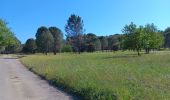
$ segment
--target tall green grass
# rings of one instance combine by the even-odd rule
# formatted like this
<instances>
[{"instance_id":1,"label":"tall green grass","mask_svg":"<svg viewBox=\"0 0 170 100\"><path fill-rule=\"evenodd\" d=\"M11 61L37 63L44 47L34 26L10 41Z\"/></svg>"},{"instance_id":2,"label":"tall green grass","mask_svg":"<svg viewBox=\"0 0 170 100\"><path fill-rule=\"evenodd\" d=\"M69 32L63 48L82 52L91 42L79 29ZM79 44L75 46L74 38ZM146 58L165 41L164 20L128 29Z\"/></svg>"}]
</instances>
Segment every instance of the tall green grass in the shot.
<instances>
[{"instance_id":1,"label":"tall green grass","mask_svg":"<svg viewBox=\"0 0 170 100\"><path fill-rule=\"evenodd\" d=\"M83 99L90 100L112 100L116 99L121 100L165 100L170 99L170 52L155 52L151 54L144 54L141 56L137 56L136 53L130 52L115 52L117 53L109 52L103 53L84 53L79 55L77 54L69 54L65 53L56 55L57 56L51 55L46 56L44 55L30 55L21 59L22 63L23 63L30 69L42 76L54 84L65 89L70 92L80 95Z\"/></svg>"}]
</instances>

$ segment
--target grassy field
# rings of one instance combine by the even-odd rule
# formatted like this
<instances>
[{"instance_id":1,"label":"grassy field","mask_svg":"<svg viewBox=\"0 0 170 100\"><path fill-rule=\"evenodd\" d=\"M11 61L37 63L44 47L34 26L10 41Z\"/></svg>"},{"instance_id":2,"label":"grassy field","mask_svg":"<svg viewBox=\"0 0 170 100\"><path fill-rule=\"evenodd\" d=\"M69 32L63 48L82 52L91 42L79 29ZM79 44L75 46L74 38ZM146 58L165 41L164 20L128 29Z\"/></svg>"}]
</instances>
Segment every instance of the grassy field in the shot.
<instances>
[{"instance_id":1,"label":"grassy field","mask_svg":"<svg viewBox=\"0 0 170 100\"><path fill-rule=\"evenodd\" d=\"M47 56L43 55L29 55L25 57L21 58L22 63L24 63L28 68L52 82L56 85L62 87L66 90L73 93L80 95L83 99L90 100L110 100L114 99L123 100L166 100L170 99L170 52L166 51L167 52L156 52L149 54L142 54L142 56L137 56L136 53L130 52L122 52L120 51L115 53L111 52L99 53L84 53L79 55L77 54L59 54L55 56L51 54Z\"/></svg>"}]
</instances>

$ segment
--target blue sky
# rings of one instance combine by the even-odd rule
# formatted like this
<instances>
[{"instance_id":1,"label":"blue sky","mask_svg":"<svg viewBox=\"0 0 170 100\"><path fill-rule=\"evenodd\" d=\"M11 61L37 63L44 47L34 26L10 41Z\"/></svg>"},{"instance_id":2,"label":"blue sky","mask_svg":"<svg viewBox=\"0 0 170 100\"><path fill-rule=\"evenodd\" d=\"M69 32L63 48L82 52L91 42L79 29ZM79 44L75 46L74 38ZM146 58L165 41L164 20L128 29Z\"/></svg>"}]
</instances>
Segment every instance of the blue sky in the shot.
<instances>
[{"instance_id":1,"label":"blue sky","mask_svg":"<svg viewBox=\"0 0 170 100\"><path fill-rule=\"evenodd\" d=\"M9 22L8 26L12 28L11 29L22 42L23 43L29 38L35 38L35 34L37 30L37 28L41 26L45 26L49 27L51 26L55 26L61 29L65 34L64 27L69 16L74 13L82 17L84 21L84 28L86 29L86 33L94 33L98 35L109 35L117 33L121 33L121 30L125 24L130 24L128 23L133 22L138 25L144 25L148 23L154 23L159 29L163 30L170 25L170 0L0 0L0 18L4 19Z\"/></svg>"}]
</instances>

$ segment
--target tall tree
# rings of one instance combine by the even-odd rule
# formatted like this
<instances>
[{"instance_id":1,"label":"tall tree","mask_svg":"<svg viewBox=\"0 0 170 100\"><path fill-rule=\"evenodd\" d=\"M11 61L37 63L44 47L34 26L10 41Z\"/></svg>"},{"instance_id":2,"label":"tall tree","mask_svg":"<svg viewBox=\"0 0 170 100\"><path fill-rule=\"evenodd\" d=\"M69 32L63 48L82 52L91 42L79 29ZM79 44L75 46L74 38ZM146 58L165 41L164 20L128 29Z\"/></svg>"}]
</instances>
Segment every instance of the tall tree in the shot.
<instances>
[{"instance_id":1,"label":"tall tree","mask_svg":"<svg viewBox=\"0 0 170 100\"><path fill-rule=\"evenodd\" d=\"M37 49L36 42L33 38L31 38L27 40L24 46L23 51L27 53L35 53L36 49Z\"/></svg>"},{"instance_id":2,"label":"tall tree","mask_svg":"<svg viewBox=\"0 0 170 100\"><path fill-rule=\"evenodd\" d=\"M81 46L82 42L81 44L83 37L82 39L84 32L84 28L83 28L84 26L83 21L81 17L74 14L72 14L67 21L67 23L65 27L65 30L67 34L66 33L66 37L69 39L70 44L72 45L76 52L78 52L80 55L81 50Z\"/></svg>"},{"instance_id":3,"label":"tall tree","mask_svg":"<svg viewBox=\"0 0 170 100\"><path fill-rule=\"evenodd\" d=\"M46 56L48 52L52 50L51 49L53 45L54 40L52 35L48 29L49 28L47 28L43 26L39 28L38 29L36 35L36 43L39 50L40 51L46 54Z\"/></svg>"},{"instance_id":4,"label":"tall tree","mask_svg":"<svg viewBox=\"0 0 170 100\"><path fill-rule=\"evenodd\" d=\"M56 53L61 51L61 48L63 40L63 34L61 30L59 28L55 27L50 27L49 30L51 33L54 39L53 47L53 51L56 56Z\"/></svg>"}]
</instances>

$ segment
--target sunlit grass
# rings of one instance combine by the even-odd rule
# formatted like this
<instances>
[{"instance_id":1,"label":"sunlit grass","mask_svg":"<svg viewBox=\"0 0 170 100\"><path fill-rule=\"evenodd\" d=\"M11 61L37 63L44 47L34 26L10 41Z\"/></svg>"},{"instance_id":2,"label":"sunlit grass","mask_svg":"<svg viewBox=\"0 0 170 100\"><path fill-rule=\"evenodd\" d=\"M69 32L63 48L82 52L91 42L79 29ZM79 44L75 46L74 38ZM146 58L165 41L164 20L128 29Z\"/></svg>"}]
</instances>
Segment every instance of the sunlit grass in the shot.
<instances>
[{"instance_id":1,"label":"sunlit grass","mask_svg":"<svg viewBox=\"0 0 170 100\"><path fill-rule=\"evenodd\" d=\"M20 60L30 69L41 75L48 80L52 80L56 84L61 87L61 86L67 90L80 95L87 99L99 99L103 100L107 99L110 100L116 97L117 99L122 100L139 100L137 99L144 100L164 100L170 98L170 52L166 51L167 52L154 52L148 55L143 53L142 56L137 56L136 53L130 52L122 52L120 51L115 53L111 52L97 53L84 53L79 55L77 54L69 54L67 53L59 54L55 56L51 54L47 56L43 55L28 55Z\"/></svg>"}]
</instances>

